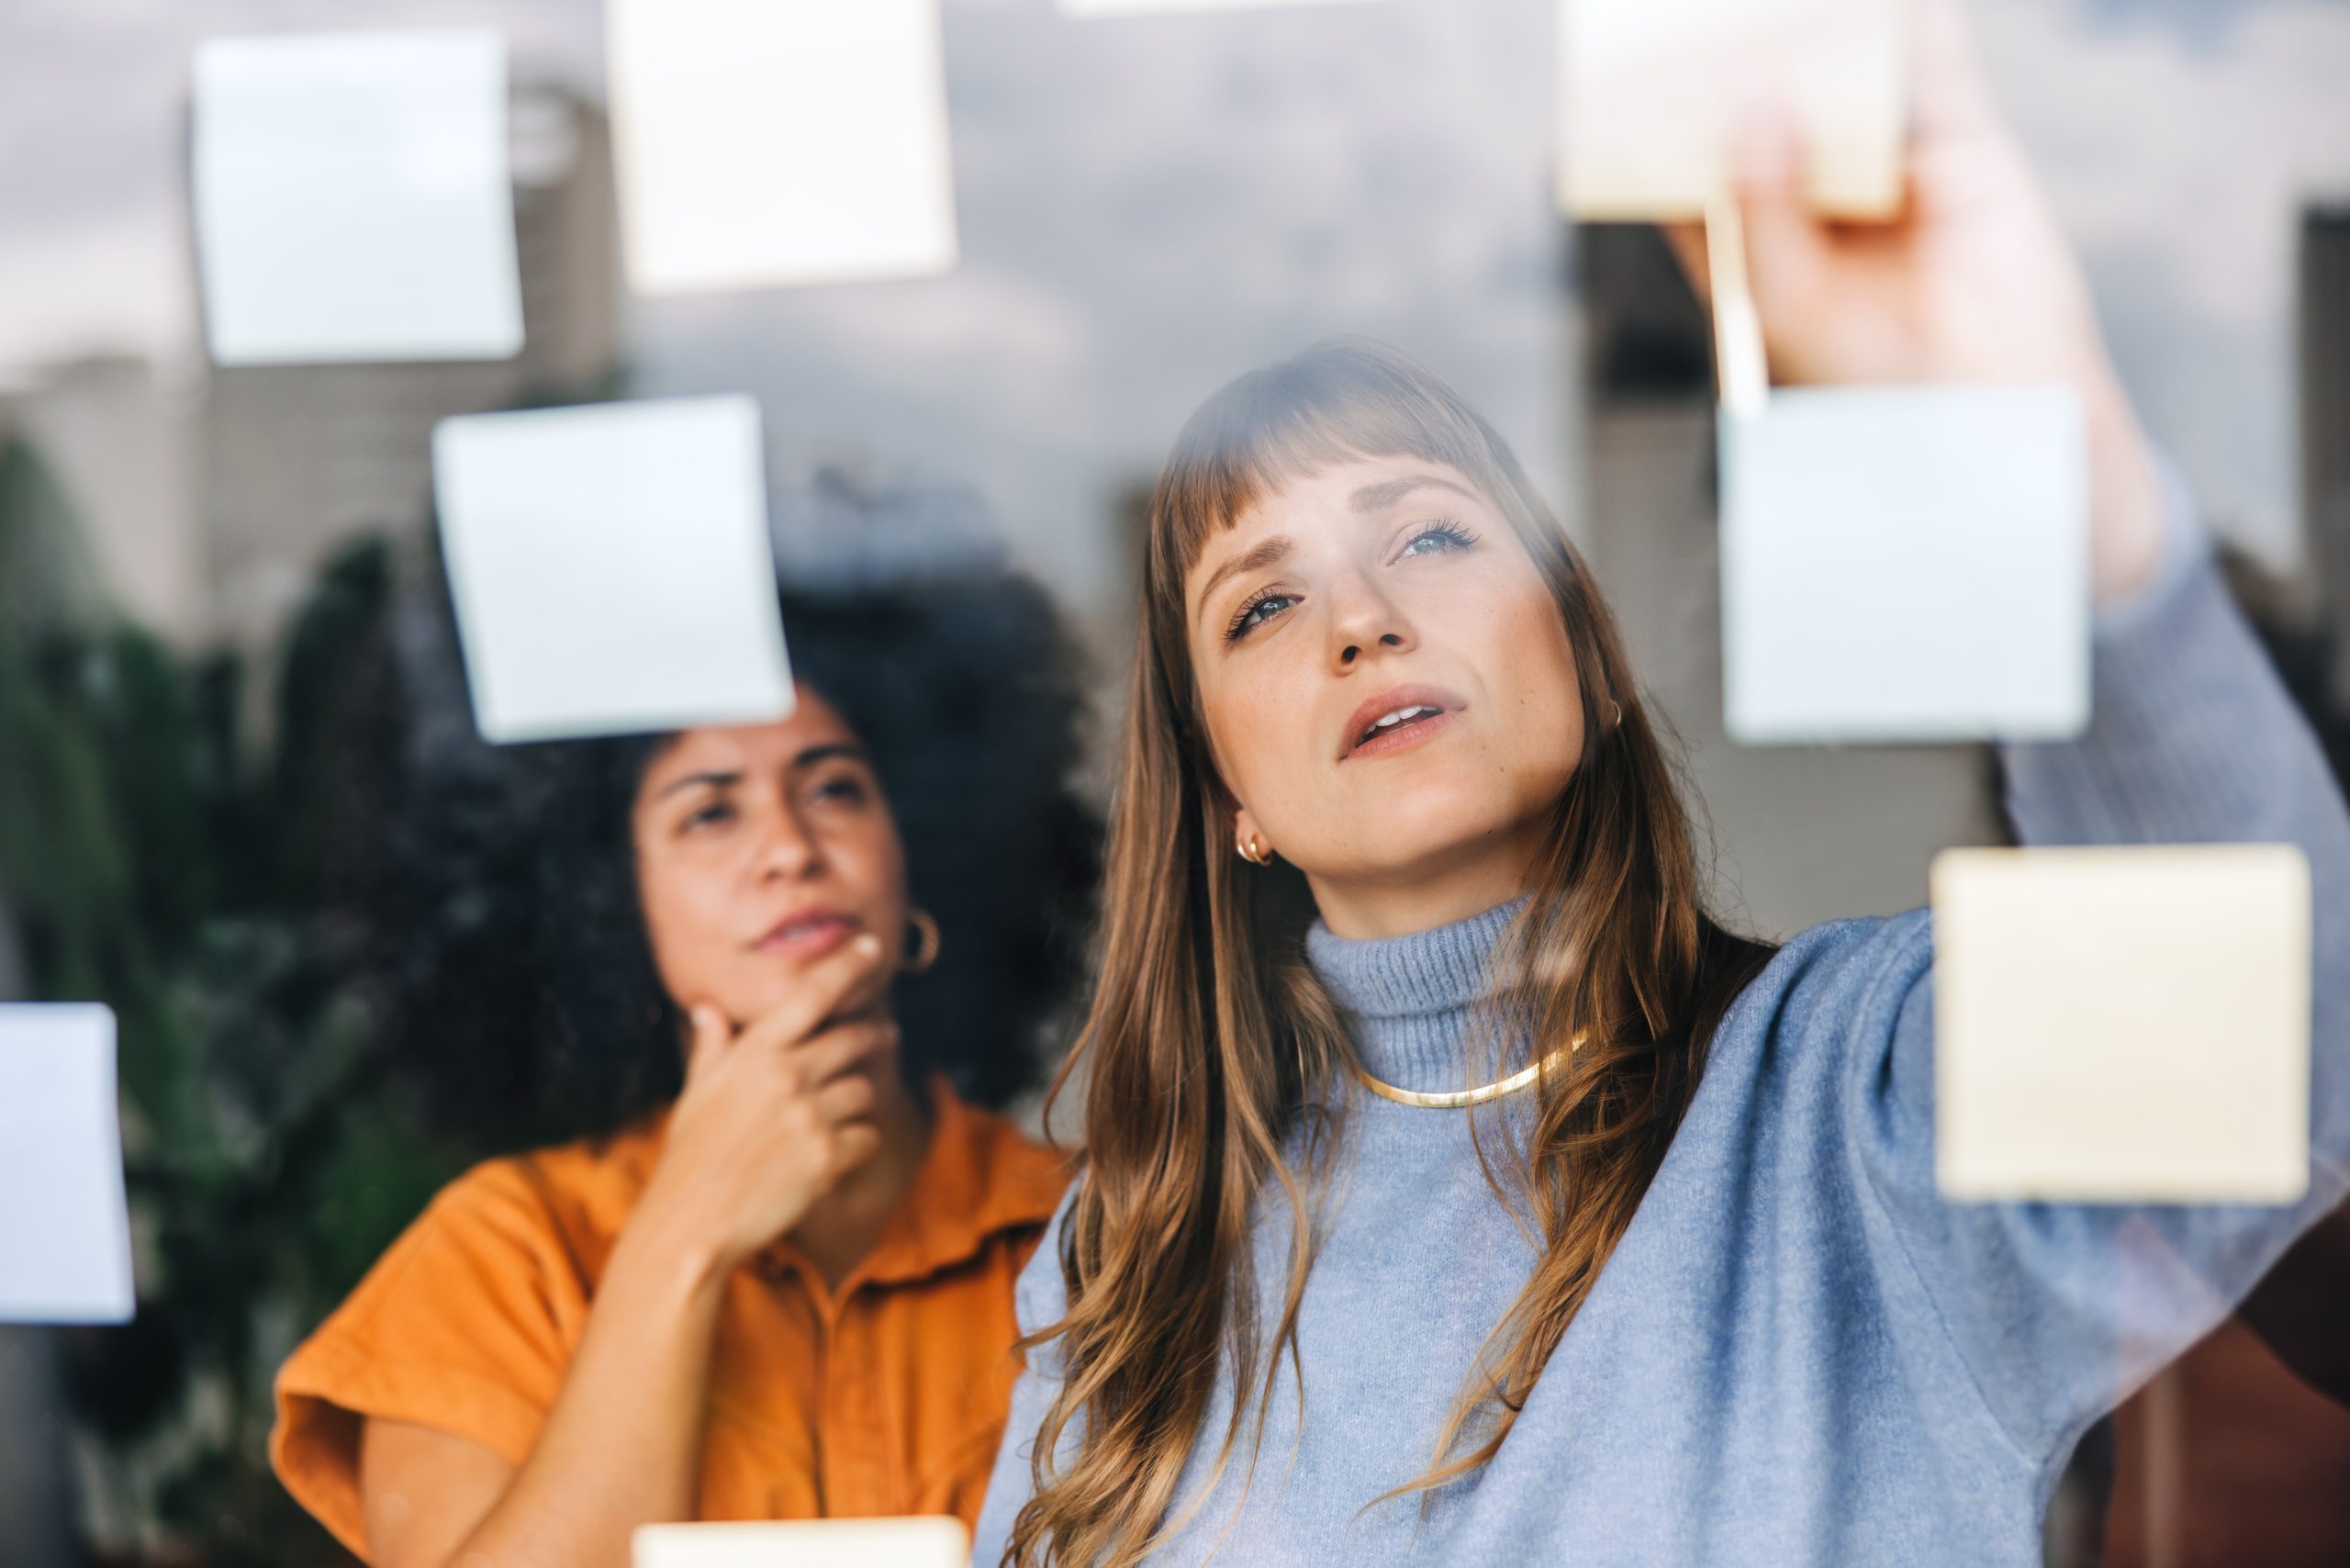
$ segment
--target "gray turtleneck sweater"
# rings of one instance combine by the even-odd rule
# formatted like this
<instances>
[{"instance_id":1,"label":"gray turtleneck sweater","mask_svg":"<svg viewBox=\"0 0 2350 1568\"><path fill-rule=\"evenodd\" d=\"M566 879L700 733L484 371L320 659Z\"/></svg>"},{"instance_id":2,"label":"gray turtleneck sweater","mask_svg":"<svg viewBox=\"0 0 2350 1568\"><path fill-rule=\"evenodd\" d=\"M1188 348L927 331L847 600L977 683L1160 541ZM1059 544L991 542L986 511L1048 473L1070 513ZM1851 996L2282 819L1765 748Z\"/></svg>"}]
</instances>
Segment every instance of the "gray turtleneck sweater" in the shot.
<instances>
[{"instance_id":1,"label":"gray turtleneck sweater","mask_svg":"<svg viewBox=\"0 0 2350 1568\"><path fill-rule=\"evenodd\" d=\"M1212 1474L1232 1394L1220 1394L1178 1491L1181 1528L1157 1562L1253 1564L1802 1565L2036 1564L2048 1493L2084 1427L2221 1317L2299 1231L2344 1195L2350 1126L2350 820L2318 752L2199 547L2176 547L2164 579L2099 622L2093 731L2079 742L2006 749L2010 811L2032 845L2266 840L2304 848L2315 885L2313 1163L2310 1197L2290 1208L1952 1204L1936 1194L1932 1154L1931 934L1925 913L1818 927L1792 942L1739 998L1718 1033L1699 1091L1646 1199L1491 1465L1420 1506L1371 1499L1422 1473L1472 1360L1527 1281L1535 1256L1481 1172L1465 1116L1354 1094L1336 1191L1298 1325L1304 1394L1284 1362L1257 1457ZM1371 1073L1404 1087L1452 1089L1470 1080L1462 1027L1513 904L1416 936L1350 942L1316 928L1309 952ZM1030 1449L1057 1373L1049 1344L1019 1382L974 1558L994 1565L1030 1484ZM1256 1241L1259 1322L1274 1322L1287 1268L1290 1213L1277 1193L1262 1203ZM1019 1287L1023 1328L1052 1323L1063 1310L1056 1223Z\"/></svg>"}]
</instances>

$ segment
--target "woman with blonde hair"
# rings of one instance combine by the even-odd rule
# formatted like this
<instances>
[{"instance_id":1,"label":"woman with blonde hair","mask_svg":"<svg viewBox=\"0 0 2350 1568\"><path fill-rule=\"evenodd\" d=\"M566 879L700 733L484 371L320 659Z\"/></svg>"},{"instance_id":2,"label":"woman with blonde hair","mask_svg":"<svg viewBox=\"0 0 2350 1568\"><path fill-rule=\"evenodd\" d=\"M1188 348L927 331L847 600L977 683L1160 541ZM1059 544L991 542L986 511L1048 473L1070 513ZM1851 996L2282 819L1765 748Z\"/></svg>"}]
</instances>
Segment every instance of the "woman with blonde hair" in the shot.
<instances>
[{"instance_id":1,"label":"woman with blonde hair","mask_svg":"<svg viewBox=\"0 0 2350 1568\"><path fill-rule=\"evenodd\" d=\"M2089 428L2096 636L2095 725L2080 741L2004 748L2012 815L2032 845L2276 840L2305 852L2315 886L2314 1164L2307 1200L2277 1209L1949 1204L1933 1185L1933 943L1924 913L1815 928L1774 954L1710 921L1675 776L1595 585L1495 431L1426 370L1375 344L1329 344L1226 386L1185 428L1155 493L1105 894L1102 976L1079 1044L1087 1165L1020 1283L1028 1356L978 1536L980 1564L1266 1563L2036 1564L2047 1494L2083 1427L2223 1314L2301 1228L2340 1199L2350 1143L2350 820L2312 741L2223 593L2178 491L2153 461L2102 350L2087 292L2020 161L1969 74L1950 8L1931 6L1908 213L1874 230L1815 222L1769 141L1740 179L1752 276L1774 366L1800 380L2062 380L2080 390Z\"/></svg>"}]
</instances>

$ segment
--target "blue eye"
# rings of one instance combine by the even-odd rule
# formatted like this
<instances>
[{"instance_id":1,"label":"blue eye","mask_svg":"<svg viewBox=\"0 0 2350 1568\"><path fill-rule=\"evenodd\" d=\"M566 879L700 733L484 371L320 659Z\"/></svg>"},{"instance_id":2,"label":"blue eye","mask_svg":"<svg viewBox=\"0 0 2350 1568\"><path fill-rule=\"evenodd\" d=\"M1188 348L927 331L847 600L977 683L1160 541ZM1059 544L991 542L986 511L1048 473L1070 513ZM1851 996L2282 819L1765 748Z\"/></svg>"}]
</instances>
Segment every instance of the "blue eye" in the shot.
<instances>
[{"instance_id":1,"label":"blue eye","mask_svg":"<svg viewBox=\"0 0 2350 1568\"><path fill-rule=\"evenodd\" d=\"M1422 554L1468 548L1477 543L1477 536L1461 525L1448 520L1441 520L1422 528L1415 533L1399 554L1398 559Z\"/></svg>"},{"instance_id":2,"label":"blue eye","mask_svg":"<svg viewBox=\"0 0 2350 1568\"><path fill-rule=\"evenodd\" d=\"M1258 625L1272 619L1296 601L1294 596L1278 592L1265 592L1253 597L1241 607L1227 629L1227 640L1237 640Z\"/></svg>"}]
</instances>

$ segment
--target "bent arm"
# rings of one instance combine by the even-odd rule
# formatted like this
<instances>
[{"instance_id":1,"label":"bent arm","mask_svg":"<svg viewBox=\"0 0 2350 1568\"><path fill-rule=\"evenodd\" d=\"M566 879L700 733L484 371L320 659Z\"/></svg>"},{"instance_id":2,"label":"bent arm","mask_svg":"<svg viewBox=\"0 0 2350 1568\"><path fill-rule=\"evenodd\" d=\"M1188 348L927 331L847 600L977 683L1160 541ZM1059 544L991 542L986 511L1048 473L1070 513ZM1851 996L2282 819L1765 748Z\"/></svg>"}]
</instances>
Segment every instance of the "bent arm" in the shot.
<instances>
[{"instance_id":1,"label":"bent arm","mask_svg":"<svg viewBox=\"0 0 2350 1568\"><path fill-rule=\"evenodd\" d=\"M1887 927L1887 1013L1863 1007L1850 1068L1851 1121L1882 1227L1931 1305L1919 1319L1938 1325L2010 1442L2036 1462L2064 1451L2084 1426L2222 1319L2298 1235L2342 1200L2350 1148L2350 814L2314 739L2226 592L2175 479L2167 479L2171 553L2154 584L2099 620L2093 726L2078 741L2004 747L2009 806L2022 840L2031 846L2258 842L2296 846L2310 862L2313 902L2311 1173L2309 1195L2294 1205L2107 1205L2023 1203L1957 1204L1942 1199L1933 1182L1933 985L1926 928L1907 919Z\"/></svg>"},{"instance_id":2,"label":"bent arm","mask_svg":"<svg viewBox=\"0 0 2350 1568\"><path fill-rule=\"evenodd\" d=\"M444 1568L468 1559L495 1562L500 1568L628 1568L632 1531L642 1524L693 1518L714 1327L727 1277L716 1256L680 1242L660 1215L641 1209L621 1232L559 1395L526 1462L518 1468L479 1442L422 1426L371 1417L362 1428L360 1474L371 1559L377 1568Z\"/></svg>"},{"instance_id":3,"label":"bent arm","mask_svg":"<svg viewBox=\"0 0 2350 1568\"><path fill-rule=\"evenodd\" d=\"M2331 1205L2350 1181L2350 812L2322 749L2224 586L2182 480L2166 468L2161 477L2169 546L2155 584L2103 616L2098 634L2093 726L2078 741L2003 747L2008 808L2021 840L2031 846L2180 844L2291 845L2308 859L2311 881L2311 1206L2243 1212L2276 1215L2277 1248Z\"/></svg>"}]
</instances>

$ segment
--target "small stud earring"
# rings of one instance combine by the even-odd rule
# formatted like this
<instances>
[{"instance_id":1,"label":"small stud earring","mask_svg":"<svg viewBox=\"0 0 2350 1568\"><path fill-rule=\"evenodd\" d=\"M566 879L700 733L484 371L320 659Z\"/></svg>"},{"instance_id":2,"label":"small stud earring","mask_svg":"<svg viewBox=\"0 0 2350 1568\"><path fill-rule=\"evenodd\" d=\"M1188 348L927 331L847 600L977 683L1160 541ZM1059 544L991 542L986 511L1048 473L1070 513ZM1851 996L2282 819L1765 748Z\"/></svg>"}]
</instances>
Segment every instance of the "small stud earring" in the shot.
<instances>
[{"instance_id":1,"label":"small stud earring","mask_svg":"<svg viewBox=\"0 0 2350 1568\"><path fill-rule=\"evenodd\" d=\"M1271 857L1258 834L1250 833L1245 838L1236 837L1236 849L1242 858L1260 867L1270 865Z\"/></svg>"}]
</instances>

